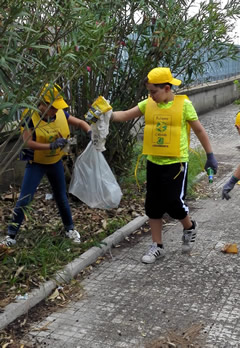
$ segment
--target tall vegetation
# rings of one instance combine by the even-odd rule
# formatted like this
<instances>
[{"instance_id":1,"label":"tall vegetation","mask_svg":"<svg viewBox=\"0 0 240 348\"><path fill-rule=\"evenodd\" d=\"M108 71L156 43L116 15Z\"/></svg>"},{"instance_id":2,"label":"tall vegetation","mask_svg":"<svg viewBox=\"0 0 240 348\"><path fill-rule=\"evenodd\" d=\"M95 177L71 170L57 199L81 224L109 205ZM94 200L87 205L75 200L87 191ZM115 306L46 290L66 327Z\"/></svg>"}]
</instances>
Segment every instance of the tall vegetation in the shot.
<instances>
[{"instance_id":1,"label":"tall vegetation","mask_svg":"<svg viewBox=\"0 0 240 348\"><path fill-rule=\"evenodd\" d=\"M24 107L32 109L37 107L40 90L46 82L59 83L63 88L72 114L81 118L98 95L102 95L107 98L115 109L125 109L133 106L147 94L141 82L149 70L157 66L169 66L177 77L181 78L185 87L192 82L196 74L202 73L209 63L229 57L235 58L237 51L229 35L235 18L240 15L240 6L238 1L230 0L221 9L221 1L202 1L194 12L190 11L198 1L192 0L166 0L161 2L154 0L137 1L87 0L30 0L26 1L14 0L0 0L0 124L2 130L7 122L17 120L15 131L2 140L0 152L4 151L6 144L20 127L19 115ZM135 120L124 124L113 124L107 143L106 156L117 173L121 173L128 164L136 138L135 134L132 130L137 120ZM5 156L1 164L0 175L22 148L18 142L11 156Z\"/></svg>"}]
</instances>

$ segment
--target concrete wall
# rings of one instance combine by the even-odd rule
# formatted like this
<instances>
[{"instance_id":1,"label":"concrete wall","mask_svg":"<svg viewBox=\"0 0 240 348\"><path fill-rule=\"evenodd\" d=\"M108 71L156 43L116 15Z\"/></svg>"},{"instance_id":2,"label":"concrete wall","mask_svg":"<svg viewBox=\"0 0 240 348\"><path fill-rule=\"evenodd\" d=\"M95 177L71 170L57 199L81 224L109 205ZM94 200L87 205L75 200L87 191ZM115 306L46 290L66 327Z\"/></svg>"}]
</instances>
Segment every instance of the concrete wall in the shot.
<instances>
[{"instance_id":1,"label":"concrete wall","mask_svg":"<svg viewBox=\"0 0 240 348\"><path fill-rule=\"evenodd\" d=\"M179 90L177 94L185 94L189 97L193 104L198 114L202 114L209 111L232 103L232 102L240 97L240 93L236 86L233 82L235 79L240 80L240 74L238 76L217 82L213 82L205 84L184 90Z\"/></svg>"}]
</instances>

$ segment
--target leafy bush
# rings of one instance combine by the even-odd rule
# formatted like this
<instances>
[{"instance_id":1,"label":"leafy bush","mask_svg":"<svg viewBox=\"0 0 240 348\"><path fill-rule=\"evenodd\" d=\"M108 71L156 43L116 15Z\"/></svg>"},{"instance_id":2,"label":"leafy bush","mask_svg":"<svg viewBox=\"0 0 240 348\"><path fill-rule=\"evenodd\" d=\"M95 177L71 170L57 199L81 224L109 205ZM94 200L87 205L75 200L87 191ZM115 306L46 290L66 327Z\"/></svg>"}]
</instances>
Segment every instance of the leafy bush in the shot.
<instances>
[{"instance_id":1,"label":"leafy bush","mask_svg":"<svg viewBox=\"0 0 240 348\"><path fill-rule=\"evenodd\" d=\"M240 81L238 80L234 80L234 83L239 91L240 94ZM235 100L234 103L235 104L239 105L240 103L240 98L239 98Z\"/></svg>"},{"instance_id":2,"label":"leafy bush","mask_svg":"<svg viewBox=\"0 0 240 348\"><path fill-rule=\"evenodd\" d=\"M177 77L181 77L184 88L193 81L196 74L202 73L210 61L220 61L226 57L235 57L238 51L228 33L233 27L231 19L240 14L240 3L229 0L222 9L220 1L202 2L197 10L191 16L189 10L194 4L195 0L181 1L166 0L162 2L150 1L131 1L123 0L119 2L106 0L86 1L75 0L34 1L7 0L2 3L0 17L0 49L1 53L0 66L0 130L8 122L16 120L19 122L19 117L23 108L36 109L40 91L46 82L61 84L70 107L70 113L82 118L95 98L101 94L109 100L115 110L131 108L148 95L142 83L149 70L157 66L169 66ZM106 157L117 174L124 171L131 156L137 137L134 130L136 120L124 124L112 125L107 145ZM0 174L4 172L9 164L18 154L22 145L20 140L13 149L13 155L2 159ZM82 149L86 143L85 137L79 131L79 145ZM7 142L15 135L12 131ZM2 145L0 153L5 149Z\"/></svg>"}]
</instances>

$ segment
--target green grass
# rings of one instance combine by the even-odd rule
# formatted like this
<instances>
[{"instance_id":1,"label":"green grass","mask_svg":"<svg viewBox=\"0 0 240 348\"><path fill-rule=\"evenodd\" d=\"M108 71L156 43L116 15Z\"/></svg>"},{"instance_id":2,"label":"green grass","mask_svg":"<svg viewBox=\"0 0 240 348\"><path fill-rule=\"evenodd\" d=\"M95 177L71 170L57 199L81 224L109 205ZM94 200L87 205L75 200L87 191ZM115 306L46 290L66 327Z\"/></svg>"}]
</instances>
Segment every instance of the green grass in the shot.
<instances>
[{"instance_id":1,"label":"green grass","mask_svg":"<svg viewBox=\"0 0 240 348\"><path fill-rule=\"evenodd\" d=\"M102 247L101 241L109 235L126 224L128 219L114 217L109 219L105 227L101 232L96 234L87 234L85 230L78 230L81 234L83 242L80 244L75 244L67 238L65 238L58 223L54 226L45 226L36 223L32 227L30 221L28 228L22 230L16 246L12 248L10 253L0 253L0 261L1 265L0 272L0 304L2 299L8 296L13 298L16 294L23 294L29 291L43 281L49 280L55 273L84 252L93 246Z\"/></svg>"},{"instance_id":2,"label":"green grass","mask_svg":"<svg viewBox=\"0 0 240 348\"><path fill-rule=\"evenodd\" d=\"M140 186L146 181L146 155L142 155L142 143L136 143L133 153L133 156L132 161L129 168L129 172L127 176L121 177L117 180L121 183L125 185L137 184L137 182L138 182ZM135 173L135 169L136 171L136 176Z\"/></svg>"},{"instance_id":3,"label":"green grass","mask_svg":"<svg viewBox=\"0 0 240 348\"><path fill-rule=\"evenodd\" d=\"M196 178L200 173L204 171L204 167L206 160L206 156L205 151L201 148L196 148L198 149L190 150L189 157L188 179L188 183L187 190L188 197L195 197L194 186L196 182Z\"/></svg>"}]
</instances>

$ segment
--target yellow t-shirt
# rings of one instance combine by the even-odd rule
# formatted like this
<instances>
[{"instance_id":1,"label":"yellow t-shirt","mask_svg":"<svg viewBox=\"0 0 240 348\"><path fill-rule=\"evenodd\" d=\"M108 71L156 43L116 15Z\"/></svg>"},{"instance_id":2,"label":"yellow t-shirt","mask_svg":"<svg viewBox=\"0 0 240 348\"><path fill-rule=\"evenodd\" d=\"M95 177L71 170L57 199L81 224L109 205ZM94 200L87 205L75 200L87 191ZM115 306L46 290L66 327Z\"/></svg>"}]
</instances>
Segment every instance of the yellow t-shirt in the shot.
<instances>
[{"instance_id":1,"label":"yellow t-shirt","mask_svg":"<svg viewBox=\"0 0 240 348\"><path fill-rule=\"evenodd\" d=\"M147 159L152 162L160 165L164 165L169 164L183 162L188 162L189 158L188 142L187 125L187 121L193 121L198 120L198 117L195 109L190 100L185 99L184 101L183 110L183 114L181 127L180 150L180 157L173 157L155 156L149 155L148 154ZM138 103L138 106L143 115L144 114L145 114L147 99L144 100ZM171 101L166 104L164 103L159 103L157 104L159 108L170 108L172 105L173 101Z\"/></svg>"}]
</instances>

